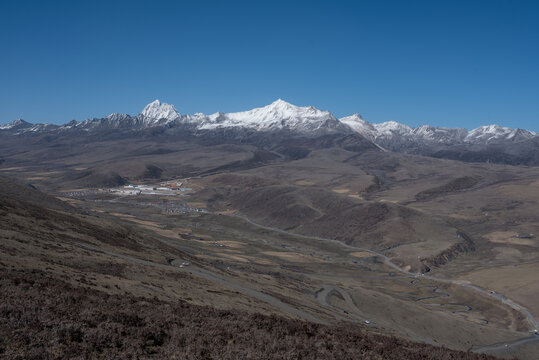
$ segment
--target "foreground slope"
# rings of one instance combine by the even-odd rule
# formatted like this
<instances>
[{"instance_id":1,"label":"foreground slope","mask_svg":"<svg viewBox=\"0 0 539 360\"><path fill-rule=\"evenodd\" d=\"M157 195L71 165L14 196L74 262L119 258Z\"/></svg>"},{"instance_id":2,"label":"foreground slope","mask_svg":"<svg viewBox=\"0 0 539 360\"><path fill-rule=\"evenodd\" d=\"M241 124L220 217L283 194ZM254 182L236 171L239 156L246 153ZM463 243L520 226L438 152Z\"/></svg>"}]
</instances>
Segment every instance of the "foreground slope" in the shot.
<instances>
[{"instance_id":1,"label":"foreground slope","mask_svg":"<svg viewBox=\"0 0 539 360\"><path fill-rule=\"evenodd\" d=\"M168 359L297 359L301 358L334 359L470 359L495 359L491 356L466 353L375 334L354 327L348 328L320 325L274 316L268 316L197 306L182 301L168 302L125 295L112 295L82 287L75 287L53 278L40 271L0 271L0 357L15 359L59 359L69 357L95 358L99 357L129 359L142 357Z\"/></svg>"}]
</instances>

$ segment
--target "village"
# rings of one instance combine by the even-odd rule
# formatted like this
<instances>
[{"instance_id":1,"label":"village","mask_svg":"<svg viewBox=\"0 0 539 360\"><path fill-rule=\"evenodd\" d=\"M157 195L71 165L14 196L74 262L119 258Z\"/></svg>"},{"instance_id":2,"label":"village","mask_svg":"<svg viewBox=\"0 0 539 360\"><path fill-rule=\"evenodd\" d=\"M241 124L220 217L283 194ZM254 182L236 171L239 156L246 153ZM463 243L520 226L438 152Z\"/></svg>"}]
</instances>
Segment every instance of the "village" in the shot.
<instances>
[{"instance_id":1,"label":"village","mask_svg":"<svg viewBox=\"0 0 539 360\"><path fill-rule=\"evenodd\" d=\"M166 181L168 182L163 182L156 185L138 185L132 184L126 185L120 188L112 188L107 191L111 193L116 193L119 195L147 195L170 196L176 196L188 191L192 191L192 188L182 187L183 183L175 181Z\"/></svg>"},{"instance_id":2,"label":"village","mask_svg":"<svg viewBox=\"0 0 539 360\"><path fill-rule=\"evenodd\" d=\"M192 187L184 187L184 182L180 180L169 180L155 184L130 184L119 187L95 189L83 189L66 191L61 193L62 196L69 198L82 198L86 200L90 200L88 196L108 194L128 198L134 198L129 202L140 206L147 206L159 208L165 213L174 214L199 213L204 213L208 211L204 208L192 207L183 198L193 192ZM92 201L99 201L122 202L119 198L112 200L106 200L93 198Z\"/></svg>"}]
</instances>

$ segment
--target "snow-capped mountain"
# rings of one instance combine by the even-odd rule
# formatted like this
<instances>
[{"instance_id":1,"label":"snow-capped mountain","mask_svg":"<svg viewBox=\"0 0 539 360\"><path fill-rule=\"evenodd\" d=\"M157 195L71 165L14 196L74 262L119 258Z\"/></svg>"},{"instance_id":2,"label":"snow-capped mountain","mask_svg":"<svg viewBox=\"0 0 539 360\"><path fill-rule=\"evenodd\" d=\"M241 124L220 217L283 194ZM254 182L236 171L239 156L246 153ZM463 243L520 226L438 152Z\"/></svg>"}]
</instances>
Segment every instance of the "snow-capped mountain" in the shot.
<instances>
[{"instance_id":1,"label":"snow-capped mountain","mask_svg":"<svg viewBox=\"0 0 539 360\"><path fill-rule=\"evenodd\" d=\"M342 118L340 120L342 123L348 126L353 130L361 134L372 141L374 141L378 135L378 131L375 126L375 125L368 122L363 119L360 114L353 114L353 115Z\"/></svg>"},{"instance_id":2,"label":"snow-capped mountain","mask_svg":"<svg viewBox=\"0 0 539 360\"><path fill-rule=\"evenodd\" d=\"M305 135L311 135L323 133L349 133L353 131L342 123L328 111L321 111L311 106L307 107L298 107L280 99L266 106L242 112L230 113L218 113L207 115L200 113L192 115L181 115L174 106L156 100L145 106L141 113L133 117L129 115L115 113L103 118L89 119L76 124L71 123L64 125L63 129L76 128L88 131L101 129L126 130L139 130L147 128L163 126L172 127L188 126L190 130L201 131L208 131L220 129L247 129L257 131L275 131L284 130Z\"/></svg>"},{"instance_id":3,"label":"snow-capped mountain","mask_svg":"<svg viewBox=\"0 0 539 360\"><path fill-rule=\"evenodd\" d=\"M490 125L486 126L481 126L477 128L472 130L468 133L464 139L465 142L472 143L488 143L506 140L517 141L529 139L537 135L536 133L531 131L520 129L513 129L506 127L502 127L498 125Z\"/></svg>"},{"instance_id":4,"label":"snow-capped mountain","mask_svg":"<svg viewBox=\"0 0 539 360\"><path fill-rule=\"evenodd\" d=\"M399 123L395 121L389 121L381 123L377 124L374 124L374 126L377 131L377 137L383 137L387 138L395 136L404 136L408 135L412 133L412 129L407 125Z\"/></svg>"},{"instance_id":5,"label":"snow-capped mountain","mask_svg":"<svg viewBox=\"0 0 539 360\"><path fill-rule=\"evenodd\" d=\"M370 123L357 114L337 119L331 112L320 110L311 106L297 106L280 99L268 105L241 112L185 115L180 114L173 105L156 100L145 106L137 116L114 113L106 117L70 122L61 126L48 124L32 124L20 119L0 126L0 133L13 135L28 134L32 135L61 133L65 136L91 134L100 136L121 134L123 136L143 131L148 137L154 134L183 134L189 136L214 136L216 141L226 141L234 138L243 139L258 131L262 137L266 133L281 132L294 136L313 138L326 134L359 135L368 141L387 150L460 159L467 157L466 153L474 152L469 161L494 161L516 163L526 163L525 157L539 158L537 147L539 137L536 132L520 129L512 129L495 125L481 126L470 131L460 128L449 128L424 125L413 128L407 125L394 121L379 123ZM529 154L515 160L515 152ZM490 155L494 150L498 154L495 159Z\"/></svg>"},{"instance_id":6,"label":"snow-capped mountain","mask_svg":"<svg viewBox=\"0 0 539 360\"><path fill-rule=\"evenodd\" d=\"M38 133L51 131L56 130L60 126L51 124L32 124L21 119L16 119L10 123L2 125L0 125L0 131L8 131L15 134L19 134L23 133L30 132Z\"/></svg>"},{"instance_id":7,"label":"snow-capped mountain","mask_svg":"<svg viewBox=\"0 0 539 360\"><path fill-rule=\"evenodd\" d=\"M390 121L378 124L365 121L359 114L355 114L339 119L342 123L347 125L355 131L372 140L391 138L397 136L409 136L412 132L412 128L406 125L394 121Z\"/></svg>"},{"instance_id":8,"label":"snow-capped mountain","mask_svg":"<svg viewBox=\"0 0 539 360\"><path fill-rule=\"evenodd\" d=\"M411 128L410 126L393 121L384 122L379 124L367 122L357 114L339 119L342 123L347 125L354 130L377 144L388 149L395 150L399 150L406 147L412 147L421 145L425 143L436 143L449 144L457 142L461 142L467 133L467 129L433 127L428 125L423 125L416 128Z\"/></svg>"},{"instance_id":9,"label":"snow-capped mountain","mask_svg":"<svg viewBox=\"0 0 539 360\"><path fill-rule=\"evenodd\" d=\"M361 118L357 113L340 119L342 123L371 140L380 145L396 150L404 146L416 146L428 144L441 144L448 145L464 143L471 144L487 144L500 141L520 141L532 138L537 135L535 132L521 129L512 129L496 125L482 126L470 131L462 128L455 128L435 127L427 125L422 125L415 128L412 128L407 125L392 121L377 124L368 122Z\"/></svg>"},{"instance_id":10,"label":"snow-capped mountain","mask_svg":"<svg viewBox=\"0 0 539 360\"><path fill-rule=\"evenodd\" d=\"M340 119L341 122L381 147L388 150L473 162L492 162L497 163L534 165L539 164L539 135L533 131L503 127L497 125L481 126L470 131L462 128L448 128L423 125L415 128L393 121L378 124L366 122L360 115L355 114Z\"/></svg>"},{"instance_id":11,"label":"snow-capped mountain","mask_svg":"<svg viewBox=\"0 0 539 360\"><path fill-rule=\"evenodd\" d=\"M144 124L135 117L125 114L114 113L104 118L97 118L85 120L81 122L75 122L69 123L63 126L64 129L78 129L88 131L104 129L107 130L116 130L120 129L131 130L139 129Z\"/></svg>"},{"instance_id":12,"label":"snow-capped mountain","mask_svg":"<svg viewBox=\"0 0 539 360\"><path fill-rule=\"evenodd\" d=\"M46 124L31 124L21 119L0 126L0 131L20 132L34 132L59 130L63 131L75 129L90 131L99 129L104 130L138 130L160 126L175 127L188 125L191 130L208 131L219 129L247 129L257 131L275 131L284 130L305 135L315 135L323 133L358 133L379 145L395 150L402 147L421 145L426 143L449 144L463 143L472 144L486 144L503 141L521 141L537 136L536 132L519 129L512 129L496 125L482 126L470 131L458 128L435 127L424 125L415 128L393 121L378 123L370 123L357 114L337 119L330 111L323 111L311 106L295 106L279 98L269 105L242 112L228 113L181 115L173 105L156 100L146 105L138 115L132 116L125 114L114 113L104 118L87 119L81 122L73 121L61 126Z\"/></svg>"},{"instance_id":13,"label":"snow-capped mountain","mask_svg":"<svg viewBox=\"0 0 539 360\"><path fill-rule=\"evenodd\" d=\"M460 128L455 128L435 127L427 125L422 125L417 127L412 130L413 135L418 138L424 141L428 141L441 143L446 144L452 144L460 142L463 140L468 132L466 129Z\"/></svg>"},{"instance_id":14,"label":"snow-capped mountain","mask_svg":"<svg viewBox=\"0 0 539 360\"><path fill-rule=\"evenodd\" d=\"M288 130L294 132L305 134L313 134L323 132L339 132L346 133L352 131L328 111L322 111L311 106L305 107L301 107L293 105L285 101L279 99L264 107L257 108L247 111L232 113L217 113L210 115L196 114L193 116L184 116L180 121L196 125L197 129L202 130L210 130L226 128L245 128L260 131L269 131Z\"/></svg>"},{"instance_id":15,"label":"snow-capped mountain","mask_svg":"<svg viewBox=\"0 0 539 360\"><path fill-rule=\"evenodd\" d=\"M97 130L133 130L135 131L147 128L165 125L181 118L181 116L174 106L169 104L160 102L159 100L155 100L144 107L141 113L135 116L131 116L127 114L113 113L104 118L97 118L85 120L81 122L71 122L63 126L62 129L76 129L88 131Z\"/></svg>"},{"instance_id":16,"label":"snow-capped mountain","mask_svg":"<svg viewBox=\"0 0 539 360\"><path fill-rule=\"evenodd\" d=\"M17 119L9 123L2 125L0 125L0 130L12 130L30 127L32 126L32 124L27 122L22 119Z\"/></svg>"},{"instance_id":17,"label":"snow-capped mountain","mask_svg":"<svg viewBox=\"0 0 539 360\"><path fill-rule=\"evenodd\" d=\"M178 119L180 116L179 112L176 110L174 106L166 103L162 103L158 100L155 100L144 107L140 115L141 115L144 120L147 124L151 124L163 119L168 122Z\"/></svg>"}]
</instances>

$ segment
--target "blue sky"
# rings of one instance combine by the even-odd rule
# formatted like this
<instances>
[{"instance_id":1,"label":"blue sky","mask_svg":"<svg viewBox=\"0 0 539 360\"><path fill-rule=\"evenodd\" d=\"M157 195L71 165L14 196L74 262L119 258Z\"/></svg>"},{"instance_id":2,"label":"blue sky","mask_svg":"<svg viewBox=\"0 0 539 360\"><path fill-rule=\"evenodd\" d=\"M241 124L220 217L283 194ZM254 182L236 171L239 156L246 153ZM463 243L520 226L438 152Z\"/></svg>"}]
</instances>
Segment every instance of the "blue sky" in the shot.
<instances>
[{"instance_id":1,"label":"blue sky","mask_svg":"<svg viewBox=\"0 0 539 360\"><path fill-rule=\"evenodd\" d=\"M62 123L107 115L113 112L136 114L148 103L156 98L172 104L183 114L240 111L265 105L280 97L296 105L312 105L332 112L339 117L358 112L369 122L394 120L414 126L421 124L469 128L492 123L539 131L539 1L218 1L4 1L0 1L0 124L20 117L30 122Z\"/></svg>"}]
</instances>

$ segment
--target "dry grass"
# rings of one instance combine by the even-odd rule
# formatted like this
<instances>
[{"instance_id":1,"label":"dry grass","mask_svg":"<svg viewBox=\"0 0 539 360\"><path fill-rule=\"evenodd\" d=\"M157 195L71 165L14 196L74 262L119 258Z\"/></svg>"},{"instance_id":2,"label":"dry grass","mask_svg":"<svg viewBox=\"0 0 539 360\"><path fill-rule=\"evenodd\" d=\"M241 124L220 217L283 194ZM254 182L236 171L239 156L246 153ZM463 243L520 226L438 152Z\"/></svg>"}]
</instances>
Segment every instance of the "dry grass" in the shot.
<instances>
[{"instance_id":1,"label":"dry grass","mask_svg":"<svg viewBox=\"0 0 539 360\"><path fill-rule=\"evenodd\" d=\"M492 232L483 236L493 243L498 243L516 245L525 245L532 246L537 242L531 239L519 238L515 237L519 234L517 232L507 231L500 231L496 232Z\"/></svg>"},{"instance_id":2,"label":"dry grass","mask_svg":"<svg viewBox=\"0 0 539 360\"><path fill-rule=\"evenodd\" d=\"M263 251L262 254L276 257L280 259L292 262L297 262L301 263L310 262L316 262L320 263L325 262L324 260L306 255L298 253L289 252L267 251Z\"/></svg>"},{"instance_id":3,"label":"dry grass","mask_svg":"<svg viewBox=\"0 0 539 360\"><path fill-rule=\"evenodd\" d=\"M537 275L539 272L539 263L526 264L498 267L469 272L461 277L478 285L506 295L512 299L525 306L534 314L539 314L539 289L537 286Z\"/></svg>"},{"instance_id":4,"label":"dry grass","mask_svg":"<svg viewBox=\"0 0 539 360\"><path fill-rule=\"evenodd\" d=\"M193 305L183 302L170 303L154 299L144 299L126 295L109 295L98 291L73 287L49 277L42 273L16 272L0 272L0 356L12 359L59 359L68 357L129 359L136 358L175 359L298 359L302 358L333 359L356 359L359 353L364 359L404 359L425 360L434 358L439 360L454 359L494 359L493 357L450 350L379 335L372 335L353 327L342 328L317 325L274 316L250 315L236 311L226 311Z\"/></svg>"},{"instance_id":5,"label":"dry grass","mask_svg":"<svg viewBox=\"0 0 539 360\"><path fill-rule=\"evenodd\" d=\"M350 253L350 255L358 258L366 258L374 256L374 255L368 252L364 252L360 251L361 252L354 252Z\"/></svg>"}]
</instances>

